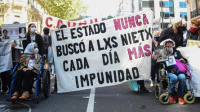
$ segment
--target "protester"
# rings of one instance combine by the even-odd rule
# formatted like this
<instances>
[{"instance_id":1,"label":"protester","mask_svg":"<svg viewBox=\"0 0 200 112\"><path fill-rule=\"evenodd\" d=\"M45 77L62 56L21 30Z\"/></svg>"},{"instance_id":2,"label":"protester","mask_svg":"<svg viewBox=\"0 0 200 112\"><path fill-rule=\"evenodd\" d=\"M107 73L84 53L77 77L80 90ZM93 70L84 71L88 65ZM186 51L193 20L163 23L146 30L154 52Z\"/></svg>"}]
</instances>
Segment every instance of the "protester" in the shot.
<instances>
[{"instance_id":1,"label":"protester","mask_svg":"<svg viewBox=\"0 0 200 112\"><path fill-rule=\"evenodd\" d=\"M28 44L34 42L36 42L38 46L39 52L39 53L42 57L45 53L44 47L44 43L41 35L37 34L36 31L36 25L33 23L32 23L28 25L28 32L26 36L27 38L27 40L23 40L23 48L25 49Z\"/></svg>"},{"instance_id":2,"label":"protester","mask_svg":"<svg viewBox=\"0 0 200 112\"><path fill-rule=\"evenodd\" d=\"M55 77L54 88L52 92L51 91L52 94L57 93L57 79L55 74ZM67 25L63 24L60 24L58 28L58 29L67 28Z\"/></svg>"},{"instance_id":3,"label":"protester","mask_svg":"<svg viewBox=\"0 0 200 112\"><path fill-rule=\"evenodd\" d=\"M200 19L191 19L191 26L187 34L187 40L196 40L200 41ZM200 44L198 46L200 49Z\"/></svg>"},{"instance_id":4,"label":"protester","mask_svg":"<svg viewBox=\"0 0 200 112\"><path fill-rule=\"evenodd\" d=\"M18 70L15 77L14 88L15 88L15 92L11 98L12 99L17 99L20 92L23 88L24 91L21 97L18 98L21 99L25 99L29 98L29 90L31 89L32 85L32 81L34 78L34 76L37 76L41 61L41 55L38 54L38 50L37 45L36 43L31 43L29 44L28 44L24 52L24 54L22 54L20 61L20 66L19 64Z\"/></svg>"},{"instance_id":5,"label":"protester","mask_svg":"<svg viewBox=\"0 0 200 112\"><path fill-rule=\"evenodd\" d=\"M49 35L49 31L50 29L46 27L43 29L44 36L43 34L42 38L43 37L44 44L45 56L46 56L45 61L45 65L46 69L49 69L48 54L48 50L52 48L50 47L51 45L51 36ZM51 61L51 63L52 63L52 62Z\"/></svg>"},{"instance_id":6,"label":"protester","mask_svg":"<svg viewBox=\"0 0 200 112\"><path fill-rule=\"evenodd\" d=\"M191 40L198 40L198 33L200 26L200 20L198 19L191 19L191 26L188 32L187 38Z\"/></svg>"},{"instance_id":7,"label":"protester","mask_svg":"<svg viewBox=\"0 0 200 112\"><path fill-rule=\"evenodd\" d=\"M161 33L160 36L158 43L160 43L164 40L169 38L173 40L174 41L176 45L175 48L180 47L181 47L183 43L183 39L182 24L182 19L180 18L175 18L172 20L172 24L173 26L169 28L164 29Z\"/></svg>"},{"instance_id":8,"label":"protester","mask_svg":"<svg viewBox=\"0 0 200 112\"><path fill-rule=\"evenodd\" d=\"M11 74L10 69L12 65L13 64L10 64L8 65L10 65L10 68L7 66L8 67L6 71L0 72L0 76L2 84L2 88L1 87L0 90L2 89L2 95L3 94L9 94L10 87L11 83ZM5 46L11 43L9 42L11 41L8 41L0 40L1 45ZM0 38L2 34L1 31L1 26L0 28ZM12 63L12 61L9 60L8 59L8 63L10 62L9 61L11 62L10 63Z\"/></svg>"},{"instance_id":9,"label":"protester","mask_svg":"<svg viewBox=\"0 0 200 112\"><path fill-rule=\"evenodd\" d=\"M153 86L155 83L155 77L157 73L157 84L159 81L159 79L157 71L158 65L159 64L156 64L156 63L155 59L154 61L152 57L151 70L151 82L150 86ZM160 37L160 33L158 31L154 33L152 41L152 51L154 54L154 52L158 45L158 41Z\"/></svg>"},{"instance_id":10,"label":"protester","mask_svg":"<svg viewBox=\"0 0 200 112\"><path fill-rule=\"evenodd\" d=\"M2 94L9 94L9 89L10 89L10 82L11 82L10 74L11 74L10 70L8 70L1 73L0 73L0 77L2 82ZM1 88L0 88L1 91ZM1 86L0 86L1 87Z\"/></svg>"},{"instance_id":11,"label":"protester","mask_svg":"<svg viewBox=\"0 0 200 112\"><path fill-rule=\"evenodd\" d=\"M179 82L178 89L178 100L179 104L183 104L185 103L183 99L185 85L186 83L186 78L184 72L182 72L179 68L177 64L175 65L173 65L166 67L167 73L168 71L169 81L170 89L169 93L170 103L176 103L175 96L174 98L175 93L174 92L176 83ZM169 56L174 56L174 58L179 60L179 61L183 63L187 63L187 60L184 58L183 57L180 52L172 48L176 47L175 46L175 42L171 39L167 39L162 42L161 41L161 45L164 45L166 48L167 52ZM156 60L156 57L153 58Z\"/></svg>"},{"instance_id":12,"label":"protester","mask_svg":"<svg viewBox=\"0 0 200 112\"><path fill-rule=\"evenodd\" d=\"M146 89L145 85L144 80L141 80L137 81L137 82L140 87L140 91L143 92L148 93L150 91Z\"/></svg>"},{"instance_id":13,"label":"protester","mask_svg":"<svg viewBox=\"0 0 200 112\"><path fill-rule=\"evenodd\" d=\"M46 27L43 29L44 36L43 34L42 38L43 36L44 46L46 56L48 53L48 47L52 46L51 45L51 36L49 34L50 29Z\"/></svg>"}]
</instances>

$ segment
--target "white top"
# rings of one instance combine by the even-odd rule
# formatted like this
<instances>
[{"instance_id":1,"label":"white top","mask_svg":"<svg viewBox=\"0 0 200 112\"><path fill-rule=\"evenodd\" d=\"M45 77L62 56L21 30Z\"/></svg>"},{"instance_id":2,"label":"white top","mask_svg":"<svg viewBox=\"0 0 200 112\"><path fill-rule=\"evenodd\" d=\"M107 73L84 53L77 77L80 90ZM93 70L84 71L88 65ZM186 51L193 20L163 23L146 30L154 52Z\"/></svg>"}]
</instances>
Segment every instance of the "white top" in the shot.
<instances>
[{"instance_id":1,"label":"white top","mask_svg":"<svg viewBox=\"0 0 200 112\"><path fill-rule=\"evenodd\" d=\"M30 35L31 39L31 42L35 42L35 36L37 35Z\"/></svg>"}]
</instances>

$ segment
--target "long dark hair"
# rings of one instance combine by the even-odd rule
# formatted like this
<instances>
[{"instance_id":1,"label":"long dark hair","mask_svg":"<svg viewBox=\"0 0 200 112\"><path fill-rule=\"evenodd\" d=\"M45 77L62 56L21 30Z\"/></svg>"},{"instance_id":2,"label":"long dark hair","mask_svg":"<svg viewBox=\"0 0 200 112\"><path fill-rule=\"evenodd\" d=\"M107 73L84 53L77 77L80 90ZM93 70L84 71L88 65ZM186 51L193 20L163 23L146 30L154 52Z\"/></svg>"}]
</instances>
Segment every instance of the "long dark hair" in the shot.
<instances>
[{"instance_id":1,"label":"long dark hair","mask_svg":"<svg viewBox=\"0 0 200 112\"><path fill-rule=\"evenodd\" d=\"M34 25L32 24L36 25L33 23L30 23L28 26L28 30L27 34L30 34L30 29L31 25Z\"/></svg>"}]
</instances>

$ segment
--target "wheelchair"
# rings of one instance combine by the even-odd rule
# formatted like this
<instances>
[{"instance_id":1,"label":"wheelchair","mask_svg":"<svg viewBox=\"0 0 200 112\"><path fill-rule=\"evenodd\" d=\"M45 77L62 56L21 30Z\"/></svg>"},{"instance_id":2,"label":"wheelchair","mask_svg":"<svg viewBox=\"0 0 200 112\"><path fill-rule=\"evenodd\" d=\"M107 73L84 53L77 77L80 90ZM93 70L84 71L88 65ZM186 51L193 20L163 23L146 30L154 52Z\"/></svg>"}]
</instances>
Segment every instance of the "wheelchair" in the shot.
<instances>
[{"instance_id":1,"label":"wheelchair","mask_svg":"<svg viewBox=\"0 0 200 112\"><path fill-rule=\"evenodd\" d=\"M33 87L35 90L35 94L33 99L28 99L26 100L36 101L36 103L39 103L40 95L41 94L43 93L44 97L47 98L49 97L50 93L50 72L48 70L44 69L45 61L44 59L46 58L43 56L42 57L42 63L40 65L39 70L37 75L34 79L35 84L35 88L33 85ZM10 90L10 91L8 100L11 101L12 101L13 104L16 104L14 103L20 99L15 100L11 100L12 95L13 95L15 91L14 90L14 86L15 76L17 72L17 67L18 69L19 64L16 64L16 65L13 70L12 73L12 78Z\"/></svg>"},{"instance_id":2,"label":"wheelchair","mask_svg":"<svg viewBox=\"0 0 200 112\"><path fill-rule=\"evenodd\" d=\"M158 71L158 75L160 83L156 84L155 89L155 96L158 100L159 98L159 102L164 105L169 104L170 101L169 96L169 92L170 88L169 81L168 73L165 69L166 66L165 63L161 62L163 63L157 63L159 64ZM191 77L187 75L186 76L186 84L184 92L184 96L183 98L185 102L185 103L190 104L194 103L195 102L194 91L193 93L193 88L191 88ZM178 90L177 87L178 82L175 87L175 92L173 93L177 93Z\"/></svg>"}]
</instances>

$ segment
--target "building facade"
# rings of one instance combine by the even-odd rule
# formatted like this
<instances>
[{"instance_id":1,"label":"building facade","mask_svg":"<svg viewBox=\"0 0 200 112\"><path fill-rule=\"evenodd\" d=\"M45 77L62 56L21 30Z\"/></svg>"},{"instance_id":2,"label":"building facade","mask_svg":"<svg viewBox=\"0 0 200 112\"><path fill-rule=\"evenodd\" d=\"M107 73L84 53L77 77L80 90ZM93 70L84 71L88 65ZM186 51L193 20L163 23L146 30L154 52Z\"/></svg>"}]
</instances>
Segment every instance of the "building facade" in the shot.
<instances>
[{"instance_id":1,"label":"building facade","mask_svg":"<svg viewBox=\"0 0 200 112\"><path fill-rule=\"evenodd\" d=\"M187 25L190 26L191 22L189 21L193 18L200 18L200 0L186 0L187 6L188 6L187 9L187 14L188 12L187 19L188 17Z\"/></svg>"},{"instance_id":2,"label":"building facade","mask_svg":"<svg viewBox=\"0 0 200 112\"><path fill-rule=\"evenodd\" d=\"M142 0L141 6L143 10L149 8L151 8L154 12L154 17L156 18L160 18L158 17L162 18L163 16L163 27L162 25L161 23L161 28L165 28L169 26L171 22L171 19L180 17L184 19L184 21L186 20L187 16L187 6L185 0ZM161 21L162 23L162 20Z\"/></svg>"},{"instance_id":3,"label":"building facade","mask_svg":"<svg viewBox=\"0 0 200 112\"><path fill-rule=\"evenodd\" d=\"M163 17L163 27L161 23L161 28L166 28L167 27L168 27L171 22L171 18L172 19L176 17L180 17L184 19L184 21L186 17L187 19L187 5L185 1L186 0L121 0L127 2L122 2L125 4L130 3L132 7L128 9L132 9L129 12L141 11L142 10L150 9L154 11L154 18L161 18ZM128 6L121 5L121 6L125 7L129 6L127 5ZM118 8L122 10L122 8ZM122 12L124 11L120 11ZM118 15L120 15L119 13ZM161 20L162 23L162 19Z\"/></svg>"},{"instance_id":4,"label":"building facade","mask_svg":"<svg viewBox=\"0 0 200 112\"><path fill-rule=\"evenodd\" d=\"M15 22L24 23L28 24L27 25L32 22L36 23L37 27L37 31L40 33L41 33L42 25L42 18L44 10L42 9L38 3L34 0L0 0L0 24L11 24Z\"/></svg>"}]
</instances>

